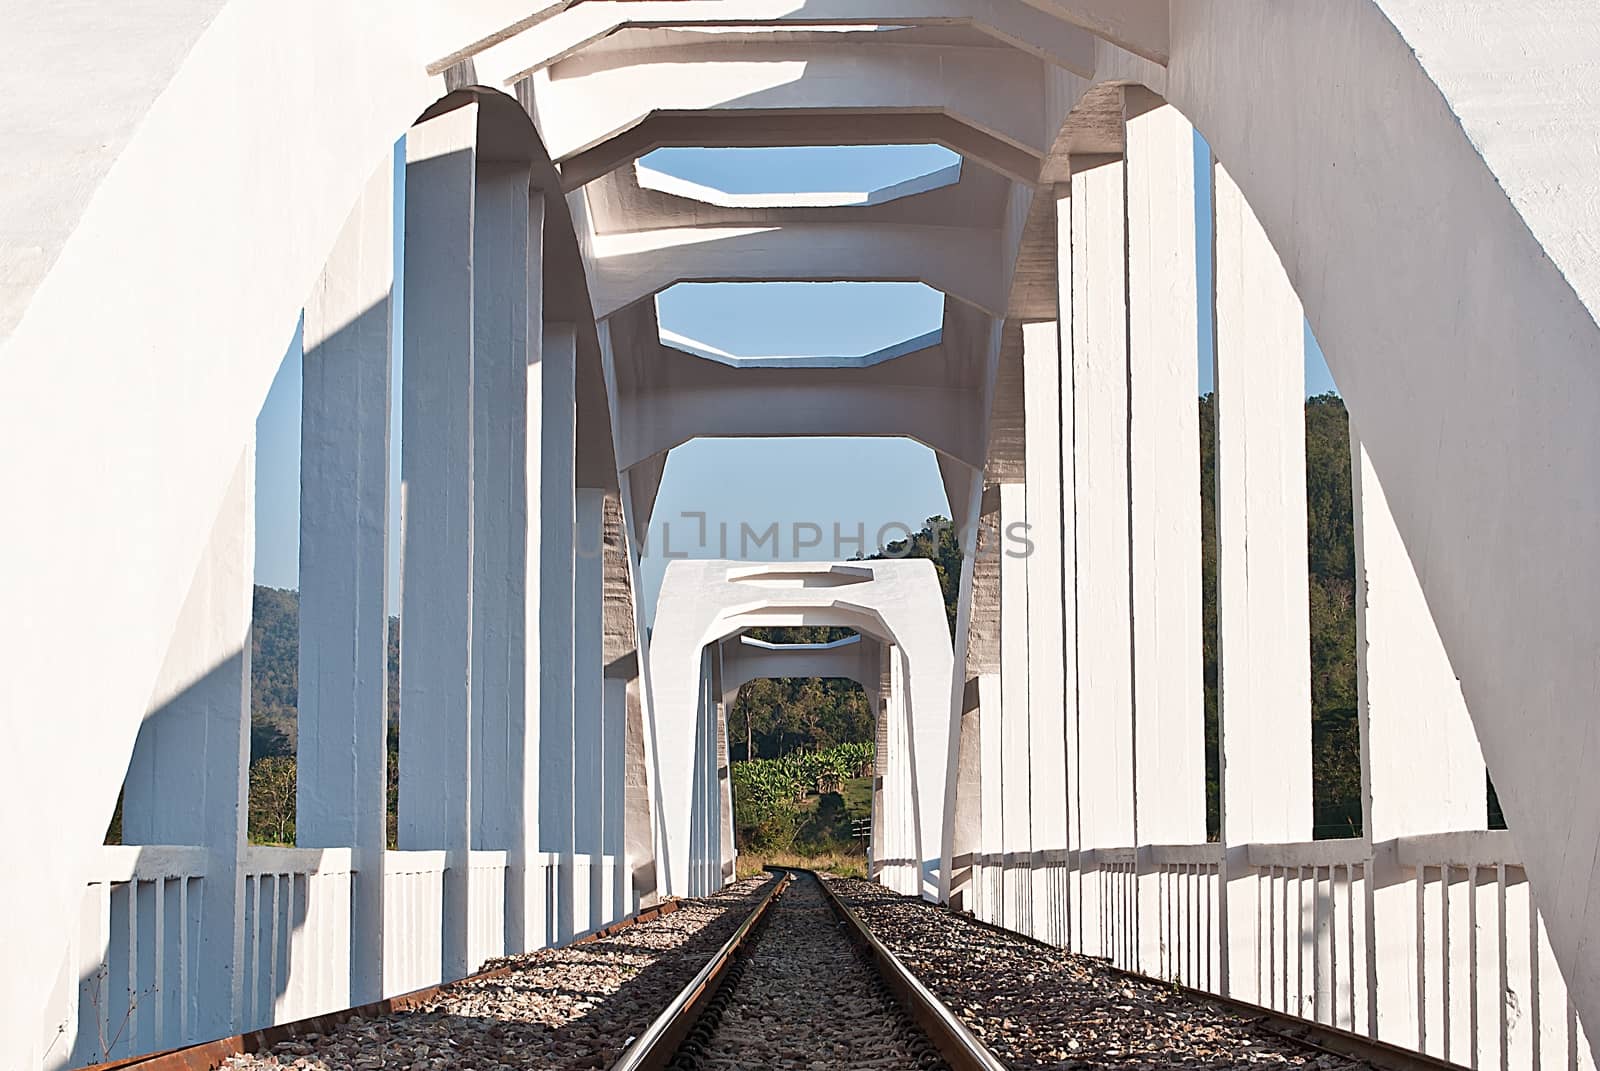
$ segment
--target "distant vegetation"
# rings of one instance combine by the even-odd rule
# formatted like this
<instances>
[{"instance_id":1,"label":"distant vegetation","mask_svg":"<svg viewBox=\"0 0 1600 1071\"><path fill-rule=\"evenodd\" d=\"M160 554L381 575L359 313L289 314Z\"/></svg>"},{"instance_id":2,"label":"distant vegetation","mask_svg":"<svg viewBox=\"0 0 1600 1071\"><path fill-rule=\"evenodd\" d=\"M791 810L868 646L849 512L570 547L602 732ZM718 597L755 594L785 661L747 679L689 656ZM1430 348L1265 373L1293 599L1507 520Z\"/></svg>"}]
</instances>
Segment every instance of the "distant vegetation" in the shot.
<instances>
[{"instance_id":1,"label":"distant vegetation","mask_svg":"<svg viewBox=\"0 0 1600 1071\"><path fill-rule=\"evenodd\" d=\"M874 764L872 743L840 744L820 751L793 753L782 758L739 761L732 763L732 787L736 841L742 854L771 861L782 856L809 859L830 857L829 869L838 870L837 860L864 857L864 841L856 835L870 821Z\"/></svg>"}]
</instances>

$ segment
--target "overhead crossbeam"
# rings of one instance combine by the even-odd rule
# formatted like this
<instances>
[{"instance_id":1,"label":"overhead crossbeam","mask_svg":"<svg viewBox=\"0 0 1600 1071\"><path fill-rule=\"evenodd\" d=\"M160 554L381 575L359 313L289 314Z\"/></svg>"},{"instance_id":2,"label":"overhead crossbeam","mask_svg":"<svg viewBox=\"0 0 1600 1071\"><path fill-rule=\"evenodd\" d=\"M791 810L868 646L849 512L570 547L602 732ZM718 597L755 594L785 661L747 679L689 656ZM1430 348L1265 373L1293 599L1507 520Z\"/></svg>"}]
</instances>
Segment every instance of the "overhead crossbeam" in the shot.
<instances>
[{"instance_id":1,"label":"overhead crossbeam","mask_svg":"<svg viewBox=\"0 0 1600 1071\"><path fill-rule=\"evenodd\" d=\"M629 28L699 27L742 28L768 32L791 32L817 26L963 26L1083 77L1094 74L1096 37L1083 28L1021 0L880 0L871 4L850 0L757 0L735 5L719 0L592 0L586 3L554 5L539 16L521 21L429 65L429 74L440 74L469 59L478 75L507 85L542 70Z\"/></svg>"},{"instance_id":2,"label":"overhead crossbeam","mask_svg":"<svg viewBox=\"0 0 1600 1071\"><path fill-rule=\"evenodd\" d=\"M857 110L842 110L823 114L812 111L713 113L652 112L633 126L598 145L568 157L561 165L562 183L567 192L582 187L662 147L746 148L779 146L937 144L988 167L1013 180L1031 184L1037 181L1042 155L990 135L958 115L940 111L865 112Z\"/></svg>"},{"instance_id":3,"label":"overhead crossbeam","mask_svg":"<svg viewBox=\"0 0 1600 1071\"><path fill-rule=\"evenodd\" d=\"M978 469L984 462L986 418L981 405L988 342L996 321L977 310L951 302L938 342L873 366L733 367L661 344L653 306L641 302L608 321L608 348L615 372L619 465L628 469L697 437L905 436Z\"/></svg>"},{"instance_id":4,"label":"overhead crossbeam","mask_svg":"<svg viewBox=\"0 0 1600 1071\"><path fill-rule=\"evenodd\" d=\"M1005 48L831 42L825 46L730 35L654 31L645 49L576 55L531 79L529 94L551 158L563 163L636 127L654 113L811 113L829 119L831 144L863 143L849 128L856 117L878 113L910 115L945 114L959 117L969 126L1032 157L1042 157L1054 135L1045 121L1045 64Z\"/></svg>"}]
</instances>

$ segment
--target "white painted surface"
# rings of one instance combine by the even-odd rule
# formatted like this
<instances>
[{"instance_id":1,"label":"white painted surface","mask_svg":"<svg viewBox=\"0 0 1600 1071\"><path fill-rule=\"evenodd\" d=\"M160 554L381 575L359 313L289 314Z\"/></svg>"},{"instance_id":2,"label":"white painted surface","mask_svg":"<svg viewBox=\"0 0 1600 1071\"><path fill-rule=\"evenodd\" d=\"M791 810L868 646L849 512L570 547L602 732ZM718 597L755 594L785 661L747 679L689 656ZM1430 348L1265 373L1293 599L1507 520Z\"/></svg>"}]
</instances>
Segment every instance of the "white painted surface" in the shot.
<instances>
[{"instance_id":1,"label":"white painted surface","mask_svg":"<svg viewBox=\"0 0 1600 1071\"><path fill-rule=\"evenodd\" d=\"M1192 844L1205 839L1205 768L1201 617L1199 448L1195 388L1196 289L1194 203L1194 132L1182 116L1139 87L1124 89L1127 190L1129 484L1132 585L1135 824L1137 845ZM1160 974L1160 875L1146 851L1141 855L1139 876L1140 970Z\"/></svg>"},{"instance_id":2,"label":"white painted surface","mask_svg":"<svg viewBox=\"0 0 1600 1071\"><path fill-rule=\"evenodd\" d=\"M1031 935L1033 931L1031 856L1033 845L1031 810L1031 707L1030 647L1028 631L1030 598L1026 543L1029 523L1025 485L1019 482L999 484L1001 539L996 551L999 555L1000 605L1000 786L1001 830L997 849L1001 856L1003 905L1000 918L1004 926Z\"/></svg>"},{"instance_id":3,"label":"white painted surface","mask_svg":"<svg viewBox=\"0 0 1600 1071\"><path fill-rule=\"evenodd\" d=\"M1025 629L1027 649L1028 803L1031 832L1031 918L1028 933L1051 944L1064 945L1067 939L1065 887L1069 787L1065 753L1066 721L1075 708L1065 689L1066 670L1063 556L1072 548L1072 534L1062 508L1062 364L1057 321L1039 321L1022 327L1025 400L1026 511L1031 552L1025 559L1027 594Z\"/></svg>"},{"instance_id":4,"label":"white painted surface","mask_svg":"<svg viewBox=\"0 0 1600 1071\"><path fill-rule=\"evenodd\" d=\"M247 818L252 585L249 570L254 558L255 451L248 447L239 459L227 494L212 526L210 542L193 579L133 752L124 784L123 840L130 844L194 844L207 850L206 875L197 895L194 962L197 986L188 1016L188 1033L195 1038L224 1034L242 1011L240 902L245 889L240 864ZM141 922L155 941L157 955L181 952L181 940L163 950L162 922L153 902L127 905L130 943ZM139 1033L138 987L130 987L132 1035L155 1046L165 1039ZM160 1017L145 1020L150 1031ZM136 1041L127 1051L142 1051Z\"/></svg>"},{"instance_id":5,"label":"white painted surface","mask_svg":"<svg viewBox=\"0 0 1600 1071\"><path fill-rule=\"evenodd\" d=\"M1488 820L1485 767L1460 686L1423 597L1410 558L1395 526L1381 485L1353 426L1351 430L1356 563L1356 611L1362 753L1363 827L1373 846L1373 924L1380 940L1375 944L1373 1015L1377 1037L1398 1045L1419 1048L1417 900L1399 852L1400 838L1482 829Z\"/></svg>"},{"instance_id":6,"label":"white painted surface","mask_svg":"<svg viewBox=\"0 0 1600 1071\"><path fill-rule=\"evenodd\" d=\"M1133 749L1128 455L1128 373L1123 166L1120 160L1072 175L1070 204L1072 213L1074 506L1076 517L1076 625L1079 779L1076 797L1082 850L1131 846L1134 841ZM1086 881L1082 909L1086 953L1109 954L1095 939L1114 906L1105 902L1101 884Z\"/></svg>"},{"instance_id":7,"label":"white painted surface","mask_svg":"<svg viewBox=\"0 0 1600 1071\"><path fill-rule=\"evenodd\" d=\"M1213 205L1218 565L1218 698L1221 744L1222 840L1228 846L1224 978L1230 994L1249 1001L1266 998L1270 965L1255 929L1257 884L1237 846L1254 842L1308 841L1311 830L1311 790L1308 585L1307 581L1303 401L1303 323L1300 304L1270 243L1222 165L1214 167Z\"/></svg>"},{"instance_id":8,"label":"white painted surface","mask_svg":"<svg viewBox=\"0 0 1600 1071\"><path fill-rule=\"evenodd\" d=\"M404 356L402 412L401 709L397 843L404 850L445 850L448 862L440 890L447 926L441 937L442 978L468 974L468 853L471 842L471 727L473 607L473 500L474 210L477 163L478 107L471 103L418 126L407 136Z\"/></svg>"},{"instance_id":9,"label":"white painted surface","mask_svg":"<svg viewBox=\"0 0 1600 1071\"><path fill-rule=\"evenodd\" d=\"M575 486L576 402L575 394L576 338L571 324L545 324L542 351L541 399L543 414L541 438L539 635L540 639L538 825L541 850L558 854L563 861L559 898L551 903L553 933L576 933L567 860L575 850L573 761L575 696L575 586L576 490Z\"/></svg>"},{"instance_id":10,"label":"white painted surface","mask_svg":"<svg viewBox=\"0 0 1600 1071\"><path fill-rule=\"evenodd\" d=\"M299 624L296 777L296 842L305 847L355 846L367 862L353 879L360 904L351 912L359 927L351 934L351 972L344 981L345 1005L378 999L382 988L382 869L371 855L386 848L387 822L389 465L392 356L390 299L394 280L393 159L385 159L374 173L338 239L305 309L302 370Z\"/></svg>"}]
</instances>

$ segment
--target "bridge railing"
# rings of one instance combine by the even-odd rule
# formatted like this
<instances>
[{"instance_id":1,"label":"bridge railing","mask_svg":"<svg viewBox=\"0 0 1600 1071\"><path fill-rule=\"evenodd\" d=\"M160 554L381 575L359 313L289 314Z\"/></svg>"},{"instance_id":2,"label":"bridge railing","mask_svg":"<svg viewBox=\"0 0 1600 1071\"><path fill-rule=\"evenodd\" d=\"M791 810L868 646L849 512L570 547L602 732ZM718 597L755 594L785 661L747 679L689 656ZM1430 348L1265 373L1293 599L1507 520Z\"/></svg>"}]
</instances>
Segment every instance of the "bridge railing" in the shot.
<instances>
[{"instance_id":1,"label":"bridge railing","mask_svg":"<svg viewBox=\"0 0 1600 1071\"><path fill-rule=\"evenodd\" d=\"M1148 869L1153 872L1157 888L1159 938L1157 971L1159 976L1194 988L1215 990L1220 980L1220 933L1219 914L1220 880L1223 852L1219 844L1150 846L1140 850Z\"/></svg>"},{"instance_id":2,"label":"bridge railing","mask_svg":"<svg viewBox=\"0 0 1600 1071\"><path fill-rule=\"evenodd\" d=\"M1259 981L1259 1004L1344 1029L1358 1029L1367 1023L1366 880L1372 853L1363 841L1329 840L1301 843L1248 845L1246 859L1255 872L1260 956L1255 968Z\"/></svg>"},{"instance_id":3,"label":"bridge railing","mask_svg":"<svg viewBox=\"0 0 1600 1071\"><path fill-rule=\"evenodd\" d=\"M243 853L243 1018L253 1028L315 1015L344 1006L345 984L350 968L351 887L354 870L351 848L324 849L250 846Z\"/></svg>"},{"instance_id":4,"label":"bridge railing","mask_svg":"<svg viewBox=\"0 0 1600 1071\"><path fill-rule=\"evenodd\" d=\"M86 884L70 946L52 997L40 1047L46 1069L78 1067L170 1048L343 1008L350 1005L352 929L358 924L355 853L348 848L245 847L239 859L236 931L243 958L234 967L241 999L237 1018L227 1030L200 1022L197 1008L215 1014L219 995L203 973L200 901L212 862L206 849L187 846L105 846ZM438 983L443 980L444 884L449 865L445 851L384 851L382 991L389 996ZM621 857L546 854L533 858L525 879L533 888L526 928L529 948L564 942L637 909L629 875ZM472 851L469 856L468 951L471 969L506 952L510 861L504 851Z\"/></svg>"},{"instance_id":5,"label":"bridge railing","mask_svg":"<svg viewBox=\"0 0 1600 1071\"><path fill-rule=\"evenodd\" d=\"M1140 972L1402 1045L1464 1066L1509 1071L1593 1071L1595 1063L1567 992L1509 832L1478 831L1402 838L1376 846L1362 839L1224 847L1218 843L1087 850L1076 856L1083 875L1081 950ZM1232 901L1234 911L1245 905L1256 936L1246 962L1226 962L1229 918L1224 908L1229 879L1250 883ZM1152 895L1138 896L1135 878L1153 883Z\"/></svg>"},{"instance_id":6,"label":"bridge railing","mask_svg":"<svg viewBox=\"0 0 1600 1071\"><path fill-rule=\"evenodd\" d=\"M103 849L85 887L66 958L50 1004L48 1026L40 1047L48 1066L78 1066L167 1047L182 1041L190 1031L190 1011L197 996L191 969L198 932L189 904L205 877L208 854L198 847L116 846Z\"/></svg>"}]
</instances>

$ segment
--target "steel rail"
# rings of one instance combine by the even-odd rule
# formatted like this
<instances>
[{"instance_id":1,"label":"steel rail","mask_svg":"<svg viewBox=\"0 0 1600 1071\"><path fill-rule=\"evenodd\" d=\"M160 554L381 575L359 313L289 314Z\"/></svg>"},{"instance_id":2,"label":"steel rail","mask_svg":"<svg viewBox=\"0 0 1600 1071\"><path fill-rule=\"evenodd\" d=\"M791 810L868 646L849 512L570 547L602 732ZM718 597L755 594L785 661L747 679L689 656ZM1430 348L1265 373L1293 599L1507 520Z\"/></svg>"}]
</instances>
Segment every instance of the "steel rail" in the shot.
<instances>
[{"instance_id":1,"label":"steel rail","mask_svg":"<svg viewBox=\"0 0 1600 1071\"><path fill-rule=\"evenodd\" d=\"M786 872L777 873L756 905L736 930L690 982L633 1042L628 1045L609 1071L663 1071L719 988L736 956L778 895L792 880L792 875Z\"/></svg>"},{"instance_id":2,"label":"steel rail","mask_svg":"<svg viewBox=\"0 0 1600 1071\"><path fill-rule=\"evenodd\" d=\"M834 913L845 923L848 936L866 952L889 989L913 1021L923 1030L953 1071L1007 1071L1006 1065L994 1056L958 1017L923 984L823 879L813 873Z\"/></svg>"}]
</instances>

